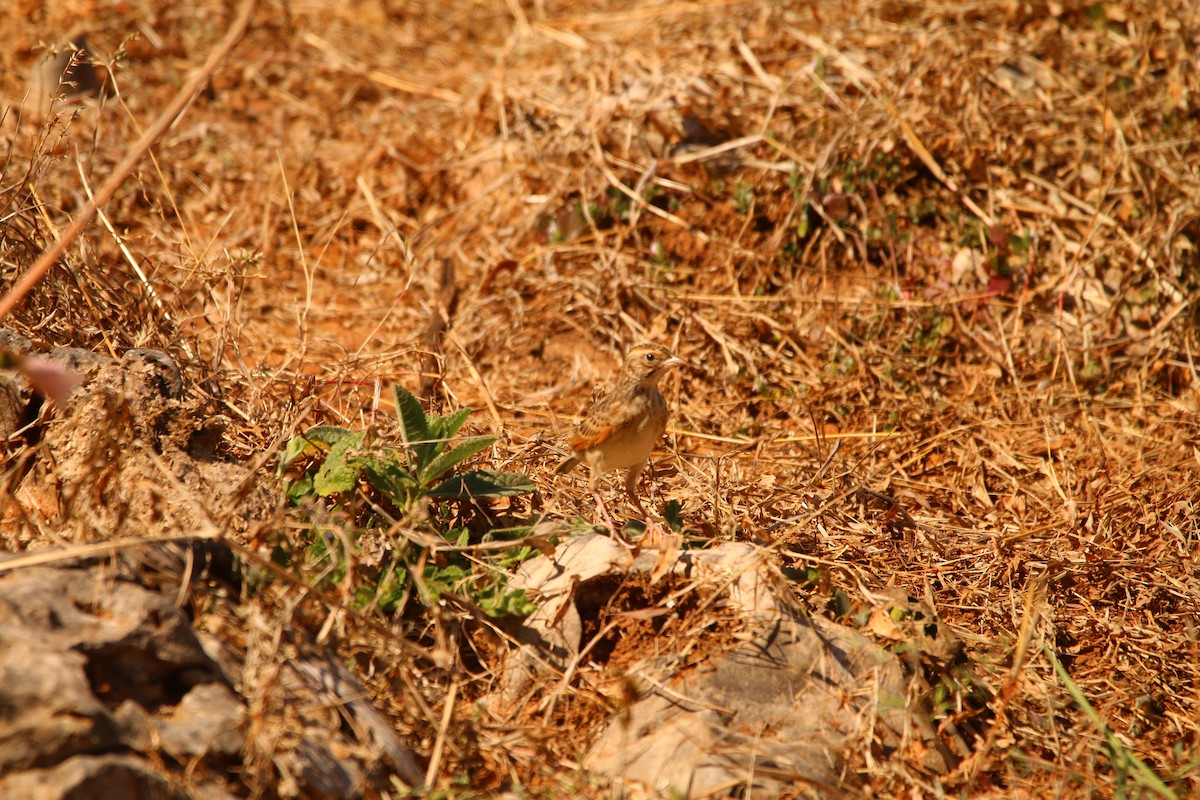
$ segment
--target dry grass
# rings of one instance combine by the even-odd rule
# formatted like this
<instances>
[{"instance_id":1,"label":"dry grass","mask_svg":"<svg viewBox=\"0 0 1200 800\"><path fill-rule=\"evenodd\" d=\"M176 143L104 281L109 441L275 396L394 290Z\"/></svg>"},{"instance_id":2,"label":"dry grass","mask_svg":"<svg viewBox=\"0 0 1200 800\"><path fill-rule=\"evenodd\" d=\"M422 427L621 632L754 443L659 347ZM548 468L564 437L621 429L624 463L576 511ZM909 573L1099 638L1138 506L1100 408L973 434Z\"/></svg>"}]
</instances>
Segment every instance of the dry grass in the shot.
<instances>
[{"instance_id":1,"label":"dry grass","mask_svg":"<svg viewBox=\"0 0 1200 800\"><path fill-rule=\"evenodd\" d=\"M1196 334L1200 223L1199 13L1185 0L1162 4L842 2L795 9L775 2L543 3L395 4L378 0L347 10L335 2L265 4L213 82L104 209L119 237L94 224L7 324L45 345L164 348L183 361L189 381L234 422L227 454L247 461L309 423L360 426L379 418L387 384L420 385L431 312L447 317L436 403L482 409L467 426L504 434L490 461L533 476L552 515L587 514L580 482L553 483L554 440L625 347L645 338L667 343L690 364L668 389L678 411L651 489L651 503L680 500L689 526L712 539L748 539L776 549L783 564L821 570L803 599L818 610L838 591L860 602L889 585L926 600L965 641L973 672L993 697L969 759L941 782L950 793L1004 796L1122 796L1139 791L1051 665L1053 653L1119 741L1185 796L1199 792L1200 647ZM81 172L97 185L230 23L226 3L168 4L145 0L83 14L95 50L125 53L113 73L119 97L42 125L7 114L1 274L8 285L82 203ZM519 784L549 796L586 786L553 730L494 728L469 712L488 679L433 670L416 681L399 677L407 660L350 625L344 647L375 668L367 681L424 757L438 749L437 786L468 774L481 792ZM0 22L5 40L28 46L4 55L4 102L18 106L36 42L65 35L74 10L68 4ZM872 778L875 797L932 791L917 765L890 763ZM441 261L453 262L458 296L445 309ZM463 624L444 610L427 620L430 629ZM321 615L275 621L322 626ZM462 707L443 727L446 697ZM148 276L138 280L120 243Z\"/></svg>"}]
</instances>

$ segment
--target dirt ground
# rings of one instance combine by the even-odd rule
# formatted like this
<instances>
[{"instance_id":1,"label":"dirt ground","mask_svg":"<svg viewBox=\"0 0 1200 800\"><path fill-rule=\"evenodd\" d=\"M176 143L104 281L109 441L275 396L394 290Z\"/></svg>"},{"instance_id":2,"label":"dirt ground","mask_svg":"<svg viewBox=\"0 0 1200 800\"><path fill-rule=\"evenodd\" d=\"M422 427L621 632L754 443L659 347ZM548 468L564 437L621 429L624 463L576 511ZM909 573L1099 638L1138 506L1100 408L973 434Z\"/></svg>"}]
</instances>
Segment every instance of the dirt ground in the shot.
<instances>
[{"instance_id":1,"label":"dirt ground","mask_svg":"<svg viewBox=\"0 0 1200 800\"><path fill-rule=\"evenodd\" d=\"M551 720L535 714L500 723L479 712L511 616L482 614L482 577L512 567L470 550L471 580L431 601L419 578L454 565L418 537L462 532L467 549L540 522L595 518L585 476L554 476L567 432L630 345L655 340L688 362L663 384L674 417L640 491L648 507L672 514L688 548L742 540L766 549L803 608L860 629L895 654L912 653L941 735L956 730L958 763L935 775L914 751L849 753L862 797L1188 797L1200 791L1200 378L1195 361L1200 283L1200 11L1193 2L677 2L258 2L244 37L48 274L1 323L41 350L74 346L119 359L131 347L164 351L180 366L188 430L184 440L206 430L212 458L243 469L181 486L255 485L227 507L199 493L186 518L139 513L136 493L121 497L127 513L73 514L75 500L18 493L31 468L59 489L38 436L10 435L5 450L3 547L20 551L190 533L201 518L234 548L272 563L240 589L195 582L195 626L248 643L287 629L334 648L427 772L427 796L611 796L613 787L580 767L579 750L622 702L576 685ZM234 23L234 2L27 2L0 21L4 164L0 208L0 286L6 293L84 206ZM437 413L474 408L461 433L499 437L470 466L527 474L537 494L395 514L409 544L379 557L365 482L345 505L285 503L276 464L289 437L315 424L396 433L392 383L406 387ZM40 108L30 78L49 47L85 32L107 99ZM234 796L284 796L265 743L287 740L288 714L260 704ZM599 649L612 671L694 628L631 619ZM893 598L910 597L962 641L954 656L931 653ZM392 562L418 575L401 602L383 602L379 571ZM643 586L615 601L629 611L658 602ZM153 484L148 472L106 478ZM376 785L368 796L406 796Z\"/></svg>"}]
</instances>

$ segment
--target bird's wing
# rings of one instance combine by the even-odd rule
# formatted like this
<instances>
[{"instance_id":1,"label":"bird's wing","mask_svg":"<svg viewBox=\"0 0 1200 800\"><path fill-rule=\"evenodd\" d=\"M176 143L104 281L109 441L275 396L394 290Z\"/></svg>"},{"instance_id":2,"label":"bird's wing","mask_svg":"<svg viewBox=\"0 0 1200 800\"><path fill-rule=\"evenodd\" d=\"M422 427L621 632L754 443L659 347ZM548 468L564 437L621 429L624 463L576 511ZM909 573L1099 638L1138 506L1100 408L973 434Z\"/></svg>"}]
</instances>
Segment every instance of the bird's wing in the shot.
<instances>
[{"instance_id":1,"label":"bird's wing","mask_svg":"<svg viewBox=\"0 0 1200 800\"><path fill-rule=\"evenodd\" d=\"M606 395L589 410L568 442L569 447L575 452L581 452L597 447L611 436L619 421L614 419L612 412L613 402L616 393L611 392Z\"/></svg>"},{"instance_id":2,"label":"bird's wing","mask_svg":"<svg viewBox=\"0 0 1200 800\"><path fill-rule=\"evenodd\" d=\"M608 439L616 428L614 424L597 421L589 418L582 422L575 433L568 441L570 448L575 452L580 452L592 449L598 446Z\"/></svg>"}]
</instances>

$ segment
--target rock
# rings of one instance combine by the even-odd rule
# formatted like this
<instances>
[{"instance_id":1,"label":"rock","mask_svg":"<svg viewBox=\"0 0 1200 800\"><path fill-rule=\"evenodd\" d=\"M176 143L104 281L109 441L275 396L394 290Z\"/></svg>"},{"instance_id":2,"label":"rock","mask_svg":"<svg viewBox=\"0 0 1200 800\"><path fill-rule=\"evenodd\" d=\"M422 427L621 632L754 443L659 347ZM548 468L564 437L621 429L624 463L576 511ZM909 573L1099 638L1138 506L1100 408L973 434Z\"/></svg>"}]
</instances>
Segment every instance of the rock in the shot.
<instances>
[{"instance_id":1,"label":"rock","mask_svg":"<svg viewBox=\"0 0 1200 800\"><path fill-rule=\"evenodd\" d=\"M17 373L3 372L0 375L0 440L6 440L11 437L26 424L26 412L29 406L30 395L27 382L21 380Z\"/></svg>"},{"instance_id":2,"label":"rock","mask_svg":"<svg viewBox=\"0 0 1200 800\"><path fill-rule=\"evenodd\" d=\"M96 570L32 567L0 574L0 707L7 710L0 718L0 773L50 765L73 755L146 746L143 720L163 707L182 706L165 714L162 722L150 722L185 758L205 754L210 746L223 759L240 748L234 737L242 712L218 666L204 653L186 618L169 597ZM142 710L138 715L125 706L133 702ZM179 722L178 714L193 717L186 724ZM109 710L123 707L118 715Z\"/></svg>"},{"instance_id":3,"label":"rock","mask_svg":"<svg viewBox=\"0 0 1200 800\"><path fill-rule=\"evenodd\" d=\"M18 430L25 426L36 414L36 409L31 407L31 392L29 383L16 368L33 349L33 344L28 338L8 329L0 328L0 362L8 365L0 370L0 440L7 440Z\"/></svg>"},{"instance_id":4,"label":"rock","mask_svg":"<svg viewBox=\"0 0 1200 800\"><path fill-rule=\"evenodd\" d=\"M81 348L71 347L55 347L46 353L46 359L61 364L66 368L73 371L84 372L94 367L98 367L113 362L110 358L101 354Z\"/></svg>"},{"instance_id":5,"label":"rock","mask_svg":"<svg viewBox=\"0 0 1200 800\"><path fill-rule=\"evenodd\" d=\"M177 695L202 682L225 681L218 668L205 654L182 611L175 607L171 598L125 581L117 581L104 594L87 600L102 621L100 629L74 643L73 648L87 657L90 679L112 706L130 698L149 710L155 710L164 705L175 705L180 699Z\"/></svg>"},{"instance_id":6,"label":"rock","mask_svg":"<svg viewBox=\"0 0 1200 800\"><path fill-rule=\"evenodd\" d=\"M197 757L205 757L212 761L230 762L239 757L245 741L239 728L245 715L245 709L240 699L226 686L214 682L195 686L170 713L155 722L158 740L165 751L182 763Z\"/></svg>"},{"instance_id":7,"label":"rock","mask_svg":"<svg viewBox=\"0 0 1200 800\"><path fill-rule=\"evenodd\" d=\"M54 764L73 755L111 749L119 744L118 726L109 711L93 694L85 672L86 659L79 653L37 641L37 629L14 627L7 622L8 610L0 605L0 710L0 774ZM0 792L0 796L17 797L22 795Z\"/></svg>"},{"instance_id":8,"label":"rock","mask_svg":"<svg viewBox=\"0 0 1200 800\"><path fill-rule=\"evenodd\" d=\"M645 796L827 797L862 791L861 782L846 754L865 749L877 754L899 747L909 726L906 681L900 660L857 631L805 613L795 604L785 580L759 547L730 543L699 552L645 551L636 558L607 538L590 535L568 539L553 555L525 562L508 585L526 589L539 605L515 636L522 645L507 658L499 691L485 701L486 708L505 719L517 713L541 687L555 687L576 668L584 622L604 607L610 614L651 620L672 613L672 605L695 592L696 603L730 621L729 641L708 649L685 636L661 637L652 655L621 665L619 677L590 670L592 688L613 697L621 709L603 728L584 758L585 769L608 776ZM612 605L616 586L648 586L674 575L670 605L626 611Z\"/></svg>"},{"instance_id":9,"label":"rock","mask_svg":"<svg viewBox=\"0 0 1200 800\"><path fill-rule=\"evenodd\" d=\"M51 767L12 774L0 779L0 796L30 800L191 800L189 793L155 771L146 762L129 756L109 755L91 756L82 754Z\"/></svg>"},{"instance_id":10,"label":"rock","mask_svg":"<svg viewBox=\"0 0 1200 800\"><path fill-rule=\"evenodd\" d=\"M402 780L409 788L424 786L424 772L410 748L401 741L393 727L368 700L366 690L338 658L327 652L302 655L289 661L289 666L305 687L305 691L315 696L317 702L341 709L344 717L351 721L358 735L360 747L366 749L372 763L382 764L392 774L391 778Z\"/></svg>"},{"instance_id":11,"label":"rock","mask_svg":"<svg viewBox=\"0 0 1200 800\"><path fill-rule=\"evenodd\" d=\"M39 429L44 447L22 481L14 498L30 516L45 526L52 526L69 517L91 528L97 536L117 536L122 525L149 526L164 533L212 529L215 520L224 517L234 533L262 515L274 500L269 483L243 466L218 458L216 441L224 426L208 426L200 413L204 400L185 397L180 370L169 356L158 351L131 350L119 361L74 348L58 348L45 357L78 377L80 384ZM193 446L205 456L200 460L191 454ZM177 554L182 546L163 546Z\"/></svg>"},{"instance_id":12,"label":"rock","mask_svg":"<svg viewBox=\"0 0 1200 800\"><path fill-rule=\"evenodd\" d=\"M321 800L355 800L363 796L364 780L362 772L352 760L338 759L326 742L312 738L305 738L292 750L282 755L275 761L283 779L280 789L281 796Z\"/></svg>"},{"instance_id":13,"label":"rock","mask_svg":"<svg viewBox=\"0 0 1200 800\"><path fill-rule=\"evenodd\" d=\"M173 358L161 351L145 349L130 349L123 355L122 360L126 365L128 375L139 375L138 382L153 388L164 398L179 399L183 394L183 380L181 371Z\"/></svg>"},{"instance_id":14,"label":"rock","mask_svg":"<svg viewBox=\"0 0 1200 800\"><path fill-rule=\"evenodd\" d=\"M271 480L229 459L219 446L226 420L199 420L205 402L184 392L179 367L165 353L133 349L118 361L68 347L48 355L21 354L16 374L30 403L41 400L27 369L36 358L50 373L79 379L29 427L35 440L18 491L2 499L16 507L0 530L0 776L0 797L193 797L197 800L227 800L226 787L252 776L253 791L302 797L357 797L423 783L425 769L335 652L299 632L290 648L278 648L276 621L261 619L263 637L241 637L235 627L198 633L180 602L187 593L226 589L225 598L239 597L242 562L231 541L211 532L236 533L262 520L277 498ZM85 531L93 542L141 536L154 542L145 546L117 546L114 554L29 553L6 555L47 529L64 539ZM246 741L248 703L255 704L254 730L288 731ZM47 563L80 562L71 567L32 566L44 557ZM248 682L249 702L236 692ZM276 644L248 655L259 642ZM154 541L183 533L179 541Z\"/></svg>"},{"instance_id":15,"label":"rock","mask_svg":"<svg viewBox=\"0 0 1200 800\"><path fill-rule=\"evenodd\" d=\"M30 354L34 349L31 340L24 336L16 332L6 328L0 328L0 351L5 351L17 355L22 356Z\"/></svg>"},{"instance_id":16,"label":"rock","mask_svg":"<svg viewBox=\"0 0 1200 800\"><path fill-rule=\"evenodd\" d=\"M177 586L158 592L123 577L112 561L73 568L25 567L6 571L0 559L0 776L0 798L193 797L197 800L226 800L220 774L235 782L249 749L243 731L248 708L218 662L229 662L229 672L243 672L245 653L207 633L202 647L186 613L175 606ZM280 712L271 725L295 724L286 742L273 742L271 752L284 796L303 798L359 798L371 787L420 786L423 769L386 719L370 703L366 691L334 653L308 644L300 655L278 656L259 714ZM185 789L175 783L175 774L188 776Z\"/></svg>"},{"instance_id":17,"label":"rock","mask_svg":"<svg viewBox=\"0 0 1200 800\"><path fill-rule=\"evenodd\" d=\"M516 639L523 646L511 654L502 673L499 691L484 701L497 716L506 718L520 703L524 695L544 677L547 661L562 670L579 651L582 623L573 592L575 587L614 571L629 568L633 560L628 551L609 537L589 535L569 539L557 549L553 559L543 557L524 562L509 583L510 588L535 590L540 598L537 610L527 618L516 633Z\"/></svg>"},{"instance_id":18,"label":"rock","mask_svg":"<svg viewBox=\"0 0 1200 800\"><path fill-rule=\"evenodd\" d=\"M742 647L670 682L670 692L652 693L631 705L623 719L611 723L588 752L583 765L588 769L640 783L661 795L677 793L700 797L721 793L732 785L756 797L784 796L790 786L807 786L810 797L836 796L859 787L844 765L843 748L862 732L863 719L875 716L876 734L895 747L903 724L904 686L899 665L894 658L856 632L813 619L813 625L785 625L764 629ZM664 664L646 666L654 681L674 677ZM752 786L746 785L747 776L754 776Z\"/></svg>"}]
</instances>

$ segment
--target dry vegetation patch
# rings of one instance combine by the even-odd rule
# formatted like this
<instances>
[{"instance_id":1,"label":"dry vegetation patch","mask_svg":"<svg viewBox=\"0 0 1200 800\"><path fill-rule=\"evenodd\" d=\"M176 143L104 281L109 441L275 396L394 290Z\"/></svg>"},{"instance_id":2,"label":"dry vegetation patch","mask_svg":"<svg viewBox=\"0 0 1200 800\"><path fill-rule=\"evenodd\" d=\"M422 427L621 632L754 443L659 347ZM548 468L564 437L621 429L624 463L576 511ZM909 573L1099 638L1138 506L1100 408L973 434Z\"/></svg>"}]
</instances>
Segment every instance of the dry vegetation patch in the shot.
<instances>
[{"instance_id":1,"label":"dry vegetation patch","mask_svg":"<svg viewBox=\"0 0 1200 800\"><path fill-rule=\"evenodd\" d=\"M497 721L480 708L523 603L503 588L515 565L583 529L592 512L582 477L554 478L563 433L629 344L660 340L689 363L664 386L676 414L643 495L649 508L667 509L691 548L732 540L760 545L794 578L789 591L807 612L855 626L895 652L920 651L906 672L959 761L938 773L911 750L850 752L848 762L869 795L1188 796L1200 791L1197 352L1200 17L1194 3L1074 2L866 3L681 2L429 4L366 0L351 7L322 1L259 5L247 34L208 85L35 290L0 325L28 338L37 353L68 345L119 359L130 348L164 350L180 367L189 422L138 435L180 472L193 434L206 463L237 463L273 492L285 443L316 424L363 432L387 452L407 453L391 383L407 387L437 416L473 407L458 437L497 436L460 468L526 474L538 493L401 503L367 478L246 510L184 475L79 467L71 498L19 499L27 475L55 473L55 438L127 431L78 419L16 378L4 461L2 540L11 550L93 542L120 526L123 539L194 534L198 518L229 539L254 579L211 605L195 580L197 624L237 633L252 735L239 795L286 795L271 748L305 727L269 689L287 655L279 632L290 626L296 648L337 648L425 769L433 792L605 795L558 730L594 731L621 704L574 682L553 720ZM8 288L60 232L231 24L226 2L30 5L1 21L4 167L0 191L0 287ZM39 118L25 79L47 47L83 31L108 93ZM658 643L664 632L647 620L611 629L610 669ZM933 654L902 595L962 641L961 653ZM146 495L191 494L186 515L128 513ZM397 784L368 769L368 796L398 796ZM68 509L82 497L97 505L86 513L48 517L40 501Z\"/></svg>"}]
</instances>

